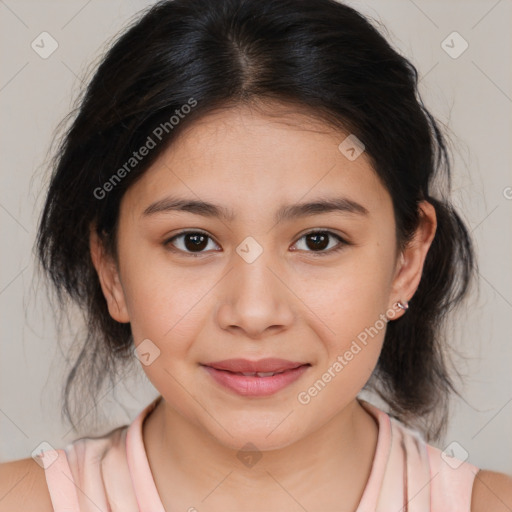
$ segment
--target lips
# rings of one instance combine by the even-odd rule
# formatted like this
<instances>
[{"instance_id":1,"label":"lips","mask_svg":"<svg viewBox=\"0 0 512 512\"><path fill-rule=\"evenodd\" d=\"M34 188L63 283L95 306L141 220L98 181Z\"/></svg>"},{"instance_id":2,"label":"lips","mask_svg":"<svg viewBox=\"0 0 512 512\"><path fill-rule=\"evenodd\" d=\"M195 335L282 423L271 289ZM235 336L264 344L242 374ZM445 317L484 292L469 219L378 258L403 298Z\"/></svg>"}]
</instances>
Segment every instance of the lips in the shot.
<instances>
[{"instance_id":1,"label":"lips","mask_svg":"<svg viewBox=\"0 0 512 512\"><path fill-rule=\"evenodd\" d=\"M228 371L237 374L248 376L254 376L265 377L291 370L306 365L311 365L308 363L292 361L276 358L267 358L257 361L252 361L245 359L231 359L207 363L203 365L214 369Z\"/></svg>"},{"instance_id":2,"label":"lips","mask_svg":"<svg viewBox=\"0 0 512 512\"><path fill-rule=\"evenodd\" d=\"M213 362L201 365L211 378L222 387L244 397L267 397L289 386L302 377L311 365L310 363L293 362L281 359L270 358L257 361L251 361L243 359L235 359Z\"/></svg>"}]
</instances>

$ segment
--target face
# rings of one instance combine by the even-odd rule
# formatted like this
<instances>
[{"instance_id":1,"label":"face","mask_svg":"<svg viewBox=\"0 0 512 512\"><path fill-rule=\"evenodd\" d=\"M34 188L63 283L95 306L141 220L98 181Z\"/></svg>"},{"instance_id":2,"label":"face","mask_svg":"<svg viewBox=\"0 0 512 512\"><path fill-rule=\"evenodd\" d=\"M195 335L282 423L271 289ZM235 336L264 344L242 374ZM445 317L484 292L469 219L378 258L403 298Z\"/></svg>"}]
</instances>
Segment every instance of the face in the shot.
<instances>
[{"instance_id":1,"label":"face","mask_svg":"<svg viewBox=\"0 0 512 512\"><path fill-rule=\"evenodd\" d=\"M125 195L121 203L118 236L119 268L106 263L93 239L92 254L112 316L120 322L130 322L135 343L150 354L142 368L173 411L223 444L236 450L249 441L262 450L284 447L313 433L353 402L376 365L386 330L386 318L397 319L403 312L393 304L411 298L418 284L425 255L433 235L433 227L419 232L416 245L408 252L398 253L391 196L378 179L364 152L353 161L337 148L347 135L297 113L275 116L277 105L271 118L244 107L217 112L190 126ZM244 377L209 368L207 364L235 358L257 361L276 357L304 367L274 377ZM175 200L211 203L227 215L215 215L215 208L177 207ZM300 206L329 200L340 208Z\"/></svg>"}]
</instances>

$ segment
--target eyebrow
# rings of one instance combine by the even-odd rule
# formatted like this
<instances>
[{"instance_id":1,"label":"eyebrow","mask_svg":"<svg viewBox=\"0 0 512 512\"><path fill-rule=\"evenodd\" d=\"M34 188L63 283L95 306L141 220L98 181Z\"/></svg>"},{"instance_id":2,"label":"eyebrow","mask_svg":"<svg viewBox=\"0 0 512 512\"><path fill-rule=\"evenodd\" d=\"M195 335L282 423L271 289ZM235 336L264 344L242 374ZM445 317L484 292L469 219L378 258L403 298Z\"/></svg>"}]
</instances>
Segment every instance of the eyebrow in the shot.
<instances>
[{"instance_id":1,"label":"eyebrow","mask_svg":"<svg viewBox=\"0 0 512 512\"><path fill-rule=\"evenodd\" d=\"M336 197L332 198L321 198L311 202L286 205L280 208L276 213L274 217L275 223L302 217L334 212L348 214L369 215L369 211L362 205L352 200L342 197ZM146 208L142 213L142 217L147 217L155 214L176 211L180 211L187 212L206 217L219 218L229 221L233 221L235 216L233 211L223 206L207 202L187 199L169 196L153 203Z\"/></svg>"}]
</instances>

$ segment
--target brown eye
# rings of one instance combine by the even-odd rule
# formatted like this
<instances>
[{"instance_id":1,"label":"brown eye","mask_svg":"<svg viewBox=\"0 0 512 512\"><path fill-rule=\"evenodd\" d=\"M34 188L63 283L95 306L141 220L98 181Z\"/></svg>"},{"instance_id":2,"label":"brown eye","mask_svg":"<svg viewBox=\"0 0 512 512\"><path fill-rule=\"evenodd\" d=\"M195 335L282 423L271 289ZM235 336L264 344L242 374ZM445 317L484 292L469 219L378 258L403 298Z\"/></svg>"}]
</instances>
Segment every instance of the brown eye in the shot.
<instances>
[{"instance_id":1,"label":"brown eye","mask_svg":"<svg viewBox=\"0 0 512 512\"><path fill-rule=\"evenodd\" d=\"M307 233L300 238L299 241L305 239L305 249L301 248L299 249L308 252L319 253L318 255L330 254L341 249L345 245L349 244L338 235L329 231L322 231L318 230ZM332 239L338 240L338 243L326 250L329 246Z\"/></svg>"},{"instance_id":2,"label":"brown eye","mask_svg":"<svg viewBox=\"0 0 512 512\"><path fill-rule=\"evenodd\" d=\"M306 245L312 250L324 250L328 247L329 243L329 235L325 233L316 233L310 234L306 236Z\"/></svg>"},{"instance_id":3,"label":"brown eye","mask_svg":"<svg viewBox=\"0 0 512 512\"><path fill-rule=\"evenodd\" d=\"M211 237L200 231L186 231L188 232L183 232L167 240L164 244L167 248L171 244L178 251L191 254L192 253L202 254L208 246L209 240L212 240ZM175 241L180 241L179 243L175 243Z\"/></svg>"},{"instance_id":4,"label":"brown eye","mask_svg":"<svg viewBox=\"0 0 512 512\"><path fill-rule=\"evenodd\" d=\"M164 242L164 246L169 248L175 252L196 256L209 252L207 249L209 241L214 241L211 237L205 233L200 231L186 231L176 235ZM320 230L307 233L298 240L305 240L305 248L298 249L313 253L316 257L330 254L339 250L350 244L336 234L326 230L323 231ZM333 246L331 242L336 239L339 242Z\"/></svg>"}]
</instances>

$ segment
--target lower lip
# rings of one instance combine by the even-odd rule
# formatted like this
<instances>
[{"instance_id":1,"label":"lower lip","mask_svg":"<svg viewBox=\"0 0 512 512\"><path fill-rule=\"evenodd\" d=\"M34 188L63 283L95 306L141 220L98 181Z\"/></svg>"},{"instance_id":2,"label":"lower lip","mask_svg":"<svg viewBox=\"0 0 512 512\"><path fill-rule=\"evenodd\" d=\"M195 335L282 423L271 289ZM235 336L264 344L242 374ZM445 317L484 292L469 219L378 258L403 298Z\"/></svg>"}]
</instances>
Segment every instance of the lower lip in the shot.
<instances>
[{"instance_id":1,"label":"lower lip","mask_svg":"<svg viewBox=\"0 0 512 512\"><path fill-rule=\"evenodd\" d=\"M212 367L202 366L213 378L218 383L242 396L268 396L273 394L284 388L300 378L305 371L309 368L309 365L304 365L297 368L291 369L275 375L266 377L249 376L245 376L222 370L218 370Z\"/></svg>"}]
</instances>

